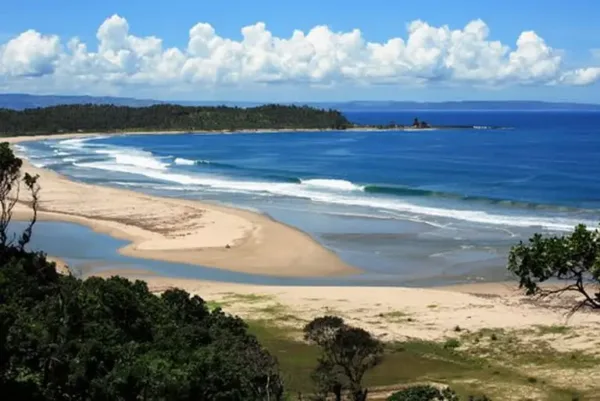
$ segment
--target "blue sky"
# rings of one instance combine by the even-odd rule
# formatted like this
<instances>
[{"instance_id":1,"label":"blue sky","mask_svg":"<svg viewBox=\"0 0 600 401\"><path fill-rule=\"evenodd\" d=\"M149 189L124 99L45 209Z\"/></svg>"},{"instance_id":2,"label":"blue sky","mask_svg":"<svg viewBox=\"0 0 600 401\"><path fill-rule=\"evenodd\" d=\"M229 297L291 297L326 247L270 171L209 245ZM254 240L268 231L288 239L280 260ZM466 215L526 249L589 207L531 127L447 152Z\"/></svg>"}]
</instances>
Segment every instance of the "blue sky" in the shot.
<instances>
[{"instance_id":1,"label":"blue sky","mask_svg":"<svg viewBox=\"0 0 600 401\"><path fill-rule=\"evenodd\" d=\"M600 8L594 0L432 1L373 0L369 1L307 0L301 2L261 0L251 1L155 1L123 0L84 1L4 0L0 19L0 91L76 94L110 94L167 99L231 100L319 100L386 99L408 100L527 99L600 102ZM208 23L215 30L198 29L193 46L189 30L199 23ZM294 30L302 30L305 36L279 45L279 39L290 39ZM68 42L76 37L86 48L76 53ZM402 43L374 51L392 38L402 38ZM504 52L491 50L495 41L506 48ZM410 46L408 28L412 22L415 31ZM245 38L242 27L255 26ZM326 26L328 30L317 30L310 35L312 28ZM523 39L521 49L516 45L519 37ZM143 41L151 36L161 40Z\"/></svg>"}]
</instances>

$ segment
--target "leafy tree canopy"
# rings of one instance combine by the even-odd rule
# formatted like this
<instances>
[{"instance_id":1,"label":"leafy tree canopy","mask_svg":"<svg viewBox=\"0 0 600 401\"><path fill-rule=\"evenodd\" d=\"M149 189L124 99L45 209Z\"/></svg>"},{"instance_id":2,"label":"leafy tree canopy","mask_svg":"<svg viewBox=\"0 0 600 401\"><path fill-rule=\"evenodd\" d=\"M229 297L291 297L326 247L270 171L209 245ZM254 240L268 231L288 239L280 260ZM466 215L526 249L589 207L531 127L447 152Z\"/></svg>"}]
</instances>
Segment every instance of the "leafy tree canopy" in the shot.
<instances>
[{"instance_id":1,"label":"leafy tree canopy","mask_svg":"<svg viewBox=\"0 0 600 401\"><path fill-rule=\"evenodd\" d=\"M134 107L107 105L78 104L56 106L18 111L7 109L0 109L0 135L73 132L107 132L129 130L180 130L184 131L203 130L272 129L345 129L352 124L337 110L323 110L305 106L266 105L252 108L224 107L195 107L172 105L157 105L146 107Z\"/></svg>"},{"instance_id":2,"label":"leafy tree canopy","mask_svg":"<svg viewBox=\"0 0 600 401\"><path fill-rule=\"evenodd\" d=\"M365 330L347 325L341 318L332 316L326 316L315 319L304 327L305 339L318 345L323 351L313 374L313 378L317 385L317 390L325 400L329 393L333 393L336 399L340 401L343 389L347 391L354 401L363 401L367 399L367 389L363 388L363 379L366 372L376 366L381 362L383 354L383 347L382 343Z\"/></svg>"},{"instance_id":3,"label":"leafy tree canopy","mask_svg":"<svg viewBox=\"0 0 600 401\"><path fill-rule=\"evenodd\" d=\"M35 218L15 243L7 234L12 209L18 196L15 190L22 182L30 190L32 207L37 210L37 178L20 174L21 161L14 156L6 144L0 144L0 203L2 211L0 243L0 387L3 399L12 400L182 400L220 400L224 401L279 400L283 397L283 386L276 360L247 331L247 326L241 319L224 314L221 310L209 311L204 301L181 290L168 290L159 297L151 293L144 282L114 277L109 279L91 278L83 281L71 276L60 276L44 254L25 250Z\"/></svg>"},{"instance_id":4,"label":"leafy tree canopy","mask_svg":"<svg viewBox=\"0 0 600 401\"><path fill-rule=\"evenodd\" d=\"M546 237L536 233L527 243L521 242L510 251L508 269L519 278L521 287L526 289L528 295L540 294L544 296L572 291L582 294L582 300L574 307L574 311L583 306L600 309L600 232L596 230L588 230L585 225L578 225L570 235ZM558 285L547 288L541 288L539 284L550 279L556 279L560 281Z\"/></svg>"}]
</instances>

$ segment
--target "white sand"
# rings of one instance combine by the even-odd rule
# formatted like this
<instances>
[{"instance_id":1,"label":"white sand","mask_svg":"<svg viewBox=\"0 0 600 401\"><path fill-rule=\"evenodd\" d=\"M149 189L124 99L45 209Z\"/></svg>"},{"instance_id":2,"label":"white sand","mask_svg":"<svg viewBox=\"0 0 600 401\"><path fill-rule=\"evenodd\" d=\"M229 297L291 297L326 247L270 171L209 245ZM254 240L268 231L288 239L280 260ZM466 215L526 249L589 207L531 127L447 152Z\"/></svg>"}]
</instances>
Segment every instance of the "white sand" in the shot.
<instances>
[{"instance_id":1,"label":"white sand","mask_svg":"<svg viewBox=\"0 0 600 401\"><path fill-rule=\"evenodd\" d=\"M465 332L476 332L483 329L528 330L552 326L567 326L577 330L577 337L564 336L551 339L552 346L561 351L598 349L596 334L600 328L600 313L581 311L569 318L567 314L569 309L561 302L533 302L522 294L515 283L477 284L435 289L391 287L374 287L268 286L226 283L164 277L132 271L115 270L94 274L105 278L115 275L146 281L153 292L159 293L171 288L181 288L206 300L222 304L225 311L250 319L271 319L275 324L288 325L299 328L312 319L327 314L341 316L348 322L363 328L388 341L412 338L428 340L442 340L459 336ZM457 325L461 331L456 331Z\"/></svg>"},{"instance_id":2,"label":"white sand","mask_svg":"<svg viewBox=\"0 0 600 401\"><path fill-rule=\"evenodd\" d=\"M54 172L34 167L25 161L23 171L40 175L40 219L74 222L88 226L97 231L132 242L120 250L123 254L143 258L200 265L256 274L284 276L330 276L356 273L358 270L344 263L332 252L322 246L305 233L257 213L193 201L170 198L155 197L135 192L74 182ZM19 204L15 216L19 219L28 219L30 212L27 204ZM41 137L11 138L11 142L46 138Z\"/></svg>"},{"instance_id":3,"label":"white sand","mask_svg":"<svg viewBox=\"0 0 600 401\"><path fill-rule=\"evenodd\" d=\"M352 273L356 271L302 232L255 213L191 201L154 197L134 192L72 182L55 173L25 164L25 170L40 175L42 218L84 224L98 231L133 241L120 252L138 257L203 265L252 273L286 276L321 276ZM248 318L274 318L277 323L299 327L313 318L325 314L340 315L351 323L365 328L382 338L392 340L411 338L438 340L457 336L456 327L464 331L474 332L482 329L501 328L509 330L527 330L542 326L566 325L577 329L577 336L552 338L552 346L559 350L582 349L599 349L595 333L600 329L600 314L581 312L567 320L567 309L551 304L533 303L518 293L512 284L492 284L461 286L442 289L343 287L285 287L231 284L161 277L138 271L113 271L101 273L105 276L115 274L146 280L153 291L160 292L173 287L182 288L207 300L222 303L226 311ZM19 217L27 218L27 207L19 205Z\"/></svg>"}]
</instances>

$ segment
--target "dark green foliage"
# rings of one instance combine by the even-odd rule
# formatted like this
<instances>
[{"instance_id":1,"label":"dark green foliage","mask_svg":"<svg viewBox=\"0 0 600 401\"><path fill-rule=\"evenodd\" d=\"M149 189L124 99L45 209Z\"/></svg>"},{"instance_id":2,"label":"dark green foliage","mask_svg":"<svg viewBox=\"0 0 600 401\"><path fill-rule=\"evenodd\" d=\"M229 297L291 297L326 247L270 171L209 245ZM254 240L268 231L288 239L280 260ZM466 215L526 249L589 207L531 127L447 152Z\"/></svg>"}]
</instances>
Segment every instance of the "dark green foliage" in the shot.
<instances>
[{"instance_id":1,"label":"dark green foliage","mask_svg":"<svg viewBox=\"0 0 600 401\"><path fill-rule=\"evenodd\" d=\"M117 400L121 399L172 400L276 400L281 398L283 389L276 362L246 330L246 325L240 320L217 311L210 313L200 297L191 297L181 290L170 290L158 297L149 292L145 283L116 277L108 279L93 278L83 281L70 276L59 276L44 256L11 248L5 249L0 267L0 387L18 390L24 399L31 397L46 400Z\"/></svg>"},{"instance_id":2,"label":"dark green foliage","mask_svg":"<svg viewBox=\"0 0 600 401\"><path fill-rule=\"evenodd\" d=\"M381 362L383 354L383 347L382 343L365 330L347 325L341 318L332 316L326 316L315 319L304 327L305 339L318 345L322 352L313 376L318 392L323 398L332 392L338 401L343 390L347 391L353 401L366 401L368 393L367 389L363 388L363 379L366 372L376 366Z\"/></svg>"},{"instance_id":3,"label":"dark green foliage","mask_svg":"<svg viewBox=\"0 0 600 401\"><path fill-rule=\"evenodd\" d=\"M98 131L107 132L130 130L181 130L185 131L202 130L276 129L294 128L317 129L345 129L352 124L337 110L322 110L306 106L267 105L250 108L226 107L190 107L174 105L157 105L139 108L122 106L86 104L82 105L65 105L19 111L0 108L0 135L72 132L80 130L84 132Z\"/></svg>"},{"instance_id":4,"label":"dark green foliage","mask_svg":"<svg viewBox=\"0 0 600 401\"><path fill-rule=\"evenodd\" d=\"M180 290L168 290L159 297L151 293L143 281L132 282L117 276L109 279L91 278L83 281L71 276L61 276L43 254L25 251L30 235L35 218L15 246L6 240L0 244L0 387L2 400L161 400L226 400L282 400L283 392L277 361L249 334L245 323L218 310L211 313L202 299ZM21 161L14 156L8 147L0 145L0 180L4 189L19 182ZM33 191L32 208L37 208L35 178L25 175L25 185ZM4 191L0 198L3 206L13 204ZM10 213L3 213L3 222L10 223ZM3 240L7 238L5 227L0 225Z\"/></svg>"},{"instance_id":5,"label":"dark green foliage","mask_svg":"<svg viewBox=\"0 0 600 401\"><path fill-rule=\"evenodd\" d=\"M460 341L457 339L453 338L445 341L444 346L445 349L454 349L460 347Z\"/></svg>"},{"instance_id":6,"label":"dark green foliage","mask_svg":"<svg viewBox=\"0 0 600 401\"><path fill-rule=\"evenodd\" d=\"M440 389L436 387L428 385L418 385L414 386L408 387L393 394L387 398L387 401L459 401L459 399L455 392L449 388ZM469 400L485 401L482 399L469 397Z\"/></svg>"},{"instance_id":7,"label":"dark green foliage","mask_svg":"<svg viewBox=\"0 0 600 401\"><path fill-rule=\"evenodd\" d=\"M544 237L537 233L526 243L521 242L510 251L508 269L520 279L520 287L525 288L528 295L540 294L548 295L571 291L577 292L583 296L583 300L574 307L574 311L583 306L594 308L600 308L600 232L596 230L589 230L583 225L578 225L570 235L559 237ZM538 284L553 278L568 282L558 288L546 289L541 289Z\"/></svg>"}]
</instances>

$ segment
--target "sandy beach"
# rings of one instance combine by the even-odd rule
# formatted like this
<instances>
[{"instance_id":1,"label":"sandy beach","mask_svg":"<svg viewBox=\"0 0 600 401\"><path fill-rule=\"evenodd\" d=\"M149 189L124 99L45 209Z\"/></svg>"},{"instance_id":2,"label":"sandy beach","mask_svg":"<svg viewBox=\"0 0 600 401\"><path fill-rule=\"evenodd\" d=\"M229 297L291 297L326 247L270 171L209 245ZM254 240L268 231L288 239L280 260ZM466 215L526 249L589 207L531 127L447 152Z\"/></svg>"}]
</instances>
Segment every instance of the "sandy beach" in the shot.
<instances>
[{"instance_id":1,"label":"sandy beach","mask_svg":"<svg viewBox=\"0 0 600 401\"><path fill-rule=\"evenodd\" d=\"M221 206L186 200L155 197L135 192L74 182L52 171L35 167L24 160L23 172L40 175L40 219L71 222L88 226L96 231L132 242L120 250L122 254L142 258L199 265L256 274L294 277L309 277L353 274L359 271L344 263L332 252L322 246L305 233L257 213ZM16 209L15 218L26 219L30 216L29 206L22 202ZM4 138L1 140L13 143L50 138L48 136ZM67 134L51 138L73 138L80 134ZM26 202L27 198L22 196L22 200Z\"/></svg>"},{"instance_id":2,"label":"sandy beach","mask_svg":"<svg viewBox=\"0 0 600 401\"><path fill-rule=\"evenodd\" d=\"M215 305L221 306L226 312L248 319L271 321L275 324L299 329L313 318L327 314L340 316L350 323L364 328L386 341L402 341L408 339L439 341L485 330L498 330L508 332L518 332L521 340L545 340L558 351L564 352L577 350L598 353L598 343L595 334L600 328L600 314L587 311L583 311L569 317L567 313L572 297L549 300L532 300L519 291L516 283L471 284L452 287L430 288L373 287L269 286L213 282L198 280L169 278L138 271L114 270L93 274L104 278L116 275L145 281L152 292L159 293L171 288L181 288ZM564 326L577 331L577 336L567 336L550 333L539 335L538 329Z\"/></svg>"},{"instance_id":3,"label":"sandy beach","mask_svg":"<svg viewBox=\"0 0 600 401\"><path fill-rule=\"evenodd\" d=\"M406 341L446 347L449 342L464 355L483 357L515 370L518 374L560 387L593 392L600 378L600 369L585 366L586 358L600 358L600 343L596 337L600 327L600 313L583 309L570 317L569 312L575 300L572 296L542 300L524 296L515 283L483 283L434 288L372 287L346 286L275 286L230 283L167 277L145 270L121 269L115 266L113 270L83 272L83 278L119 276L146 282L150 290L157 295L169 289L180 288L205 300L209 308L220 307L226 312L271 329L278 326L277 333L301 341L301 327L316 317L326 315L340 316L348 323L366 329L385 342L393 343ZM25 161L23 170L40 176L41 192L40 219L73 222L130 242L120 252L134 257L200 265L249 273L292 277L345 275L359 272L303 232L256 213L195 201L151 196L135 192L74 182L52 171L38 168ZM538 354L549 360L555 357L562 361L577 358L580 364L564 366L519 362L516 358L525 353L530 356ZM521 399L532 394L532 381L515 389L513 384L504 393L514 395L505 399ZM16 218L25 219L31 214L26 203L18 204ZM59 258L51 257L61 274L69 274L68 266ZM25 140L40 140L48 137L9 138L13 143ZM51 137L72 138L90 134L72 134ZM496 383L481 383L482 387L495 389Z\"/></svg>"},{"instance_id":4,"label":"sandy beach","mask_svg":"<svg viewBox=\"0 0 600 401\"><path fill-rule=\"evenodd\" d=\"M0 142L6 142L13 143L53 139L68 139L101 136L114 136L125 135L129 136L136 135L170 135L191 134L195 135L206 134L221 134L225 135L246 134L261 134L284 133L310 132L317 133L327 131L358 132L388 132L414 130L413 128L405 128L400 126L395 128L353 127L342 130L328 129L314 129L310 128L302 129L283 128L279 129L250 129L228 130L201 130L187 131L175 130L153 131L132 131L92 132L68 132L56 134L46 134L32 135L14 136L6 137L0 136ZM433 129L422 129L424 130L434 130Z\"/></svg>"},{"instance_id":5,"label":"sandy beach","mask_svg":"<svg viewBox=\"0 0 600 401\"><path fill-rule=\"evenodd\" d=\"M26 162L23 170L39 175L42 188L40 217L47 220L66 221L86 225L96 230L132 242L120 250L123 254L144 258L209 266L248 273L283 276L328 276L357 273L356 269L343 263L337 256L300 231L253 212L187 200L155 197L135 192L74 182L51 171L37 168ZM564 302L538 304L523 296L514 283L475 284L433 289L399 288L268 286L223 283L163 277L142 271L110 270L98 274L105 276L118 275L145 280L154 292L177 287L227 307L227 311L245 317L260 318L261 311L278 311L294 318L290 321L296 325L324 313L338 314L386 339L416 338L438 340L451 336L457 326L469 331L493 328L520 330L538 326L570 325L578 327L580 333L590 333L600 328L600 314L580 313L567 320ZM584 334L570 340L553 342L558 348L573 349L594 345L595 341L588 341ZM17 218L27 218L29 214L26 204L19 204ZM24 140L37 140L45 137L28 137ZM25 138L11 138L13 144ZM67 138L80 135L62 135Z\"/></svg>"}]
</instances>

